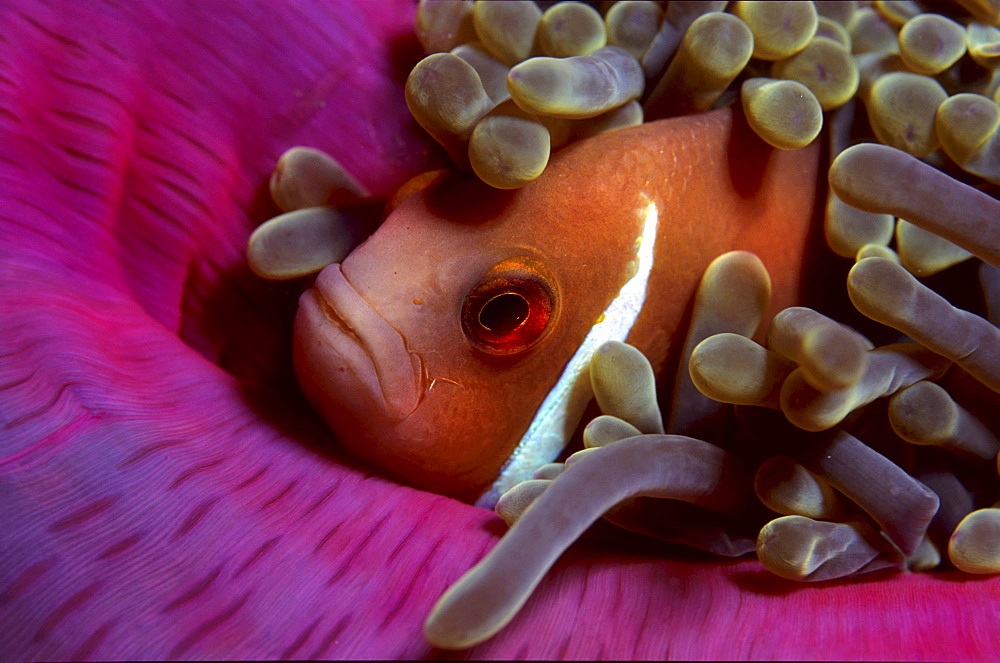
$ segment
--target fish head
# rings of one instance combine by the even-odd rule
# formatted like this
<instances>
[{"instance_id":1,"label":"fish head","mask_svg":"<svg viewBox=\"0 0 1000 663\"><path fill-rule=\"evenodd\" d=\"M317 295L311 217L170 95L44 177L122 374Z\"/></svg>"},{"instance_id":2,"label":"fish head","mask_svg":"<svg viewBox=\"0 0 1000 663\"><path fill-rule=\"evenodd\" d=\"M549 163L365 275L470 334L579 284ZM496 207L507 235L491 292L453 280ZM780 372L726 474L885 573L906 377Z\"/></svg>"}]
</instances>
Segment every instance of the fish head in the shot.
<instances>
[{"instance_id":1,"label":"fish head","mask_svg":"<svg viewBox=\"0 0 1000 663\"><path fill-rule=\"evenodd\" d=\"M325 268L301 298L295 333L294 364L303 390L347 451L394 477L418 487L472 501L490 486L512 453L573 354L629 274L648 201L608 198L605 181L569 162L558 159L541 179L515 191L499 191L462 172L439 174L400 201L379 229L342 262ZM556 435L568 438L578 421L566 421ZM589 378L583 374L577 381L589 388Z\"/></svg>"}]
</instances>

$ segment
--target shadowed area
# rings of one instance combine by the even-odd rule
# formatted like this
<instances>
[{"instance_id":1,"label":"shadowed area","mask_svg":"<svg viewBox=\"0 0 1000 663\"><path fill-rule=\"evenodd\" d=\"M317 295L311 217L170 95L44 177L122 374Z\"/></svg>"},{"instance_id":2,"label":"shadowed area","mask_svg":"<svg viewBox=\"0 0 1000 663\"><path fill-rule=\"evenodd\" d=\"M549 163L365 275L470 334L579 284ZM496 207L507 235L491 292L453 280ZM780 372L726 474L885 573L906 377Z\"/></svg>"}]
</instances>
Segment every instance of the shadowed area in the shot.
<instances>
[{"instance_id":1,"label":"shadowed area","mask_svg":"<svg viewBox=\"0 0 1000 663\"><path fill-rule=\"evenodd\" d=\"M10 1L0 10L0 216L0 657L6 660L143 659L411 658L439 655L422 640L421 625L437 597L492 547L505 529L493 513L377 478L335 452L332 438L309 411L290 376L290 330L299 284L264 284L245 268L243 250L252 228L278 211L267 199L267 179L279 154L299 143L329 152L376 195L384 196L420 169L443 165L444 157L419 130L404 105L403 80L420 53L413 37L411 2L163 3ZM663 556L654 545L637 553L582 543L570 549L504 633L469 652L476 658L818 658L990 659L1000 645L1000 631L987 601L1000 587L997 579L951 582L931 575L894 575L787 591L786 580L759 581L757 561L711 562Z\"/></svg>"}]
</instances>

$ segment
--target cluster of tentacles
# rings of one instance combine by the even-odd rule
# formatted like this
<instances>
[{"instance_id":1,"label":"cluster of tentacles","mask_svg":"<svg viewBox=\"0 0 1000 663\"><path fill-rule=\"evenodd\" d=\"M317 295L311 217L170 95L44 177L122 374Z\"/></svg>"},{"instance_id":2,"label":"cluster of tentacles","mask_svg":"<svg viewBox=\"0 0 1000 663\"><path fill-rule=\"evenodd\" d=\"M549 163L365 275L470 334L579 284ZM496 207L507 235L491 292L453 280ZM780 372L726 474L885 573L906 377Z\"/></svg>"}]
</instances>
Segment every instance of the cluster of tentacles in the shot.
<instances>
[{"instance_id":1,"label":"cluster of tentacles","mask_svg":"<svg viewBox=\"0 0 1000 663\"><path fill-rule=\"evenodd\" d=\"M740 103L753 130L780 150L802 148L827 128L832 160L824 231L831 250L856 262L846 279L849 299L869 321L862 332L810 308L785 309L768 324L763 345L752 340L768 302L769 276L754 255L735 253L719 257L703 278L668 417L657 408L652 370L640 353L622 344L607 344L593 359L591 380L603 413L584 429L584 450L544 468L504 496L496 510L513 527L497 547L442 598L426 625L426 636L439 647L461 648L486 639L508 622L561 553L597 519L728 557L755 551L766 568L785 578L815 582L880 569L929 570L950 564L969 573L1000 573L1000 514L996 476L996 395L1000 390L1000 227L995 185L1000 181L997 11L973 1L945 16L910 2L778 3L679 3L617 2L601 14L589 5L564 1L542 10L532 2L423 2L418 6L416 30L428 53L406 83L407 103L418 122L448 151L454 162L497 188L516 188L541 174L552 150L568 142L652 119ZM365 194L331 158L299 147L283 156L272 180L272 195L285 214L263 225L250 240L247 258L258 275L274 279L299 278L341 259L373 225L348 208Z\"/></svg>"}]
</instances>

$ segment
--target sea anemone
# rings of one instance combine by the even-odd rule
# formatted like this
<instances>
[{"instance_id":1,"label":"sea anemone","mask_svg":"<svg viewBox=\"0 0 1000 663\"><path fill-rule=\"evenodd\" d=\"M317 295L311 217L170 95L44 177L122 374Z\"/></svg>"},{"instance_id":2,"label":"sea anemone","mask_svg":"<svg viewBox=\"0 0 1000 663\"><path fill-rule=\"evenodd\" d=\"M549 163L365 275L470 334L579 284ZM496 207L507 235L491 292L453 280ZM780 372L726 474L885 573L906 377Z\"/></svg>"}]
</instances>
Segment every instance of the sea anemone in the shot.
<instances>
[{"instance_id":1,"label":"sea anemone","mask_svg":"<svg viewBox=\"0 0 1000 663\"><path fill-rule=\"evenodd\" d=\"M292 145L311 145L333 156L372 195L384 196L417 171L446 164L445 156L408 116L403 84L421 54L413 35L414 6L410 1L142 4L10 1L0 11L5 27L0 44L0 492L4 497L0 592L0 656L13 660L209 658L415 658L441 655L422 639L422 622L444 590L495 545L506 528L493 513L376 477L342 455L300 396L290 370L290 326L299 286L260 281L245 264L244 247L253 228L282 211L268 200L268 177L281 154ZM770 575L756 560L715 561L627 535L595 533L562 556L506 630L467 653L475 658L817 658L990 659L1000 646L995 615L983 607L999 586L996 578L971 582L964 573L892 574L806 586ZM997 530L991 511L957 526L970 568L989 568L976 544Z\"/></svg>"}]
</instances>

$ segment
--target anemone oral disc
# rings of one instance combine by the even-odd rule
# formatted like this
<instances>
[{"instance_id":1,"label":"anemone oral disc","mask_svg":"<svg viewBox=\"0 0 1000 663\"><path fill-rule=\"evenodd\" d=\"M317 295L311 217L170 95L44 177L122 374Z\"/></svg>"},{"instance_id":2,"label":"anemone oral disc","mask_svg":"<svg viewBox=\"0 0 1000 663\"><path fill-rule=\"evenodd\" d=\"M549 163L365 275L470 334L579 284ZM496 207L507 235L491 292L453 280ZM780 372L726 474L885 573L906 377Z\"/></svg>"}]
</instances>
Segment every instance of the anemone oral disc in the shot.
<instances>
[{"instance_id":1,"label":"anemone oral disc","mask_svg":"<svg viewBox=\"0 0 1000 663\"><path fill-rule=\"evenodd\" d=\"M535 469L553 460L564 448L593 396L589 374L591 357L599 346L610 340L625 341L645 303L648 282L654 266L654 251L659 217L657 204L644 195L648 202L640 211L643 221L635 257L636 270L598 319L565 367L556 383L544 399L528 429L502 468L495 482L476 502L477 506L492 508L501 495L516 484L531 478Z\"/></svg>"}]
</instances>

